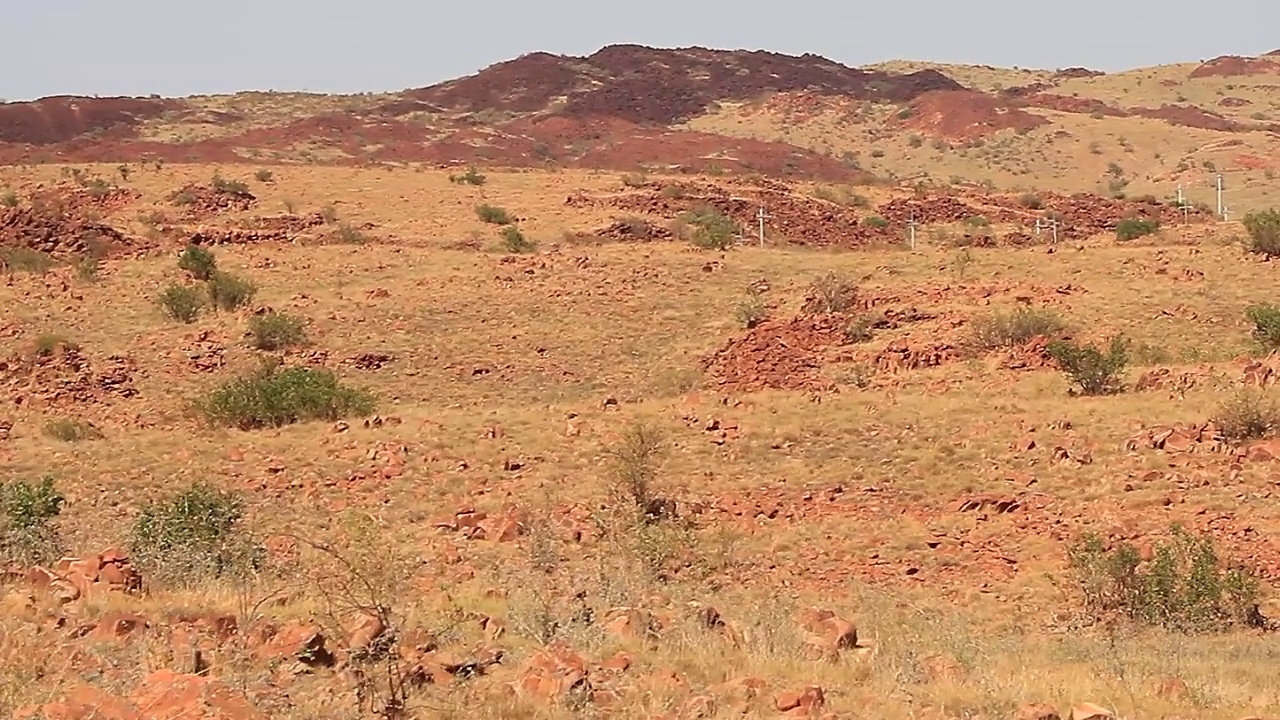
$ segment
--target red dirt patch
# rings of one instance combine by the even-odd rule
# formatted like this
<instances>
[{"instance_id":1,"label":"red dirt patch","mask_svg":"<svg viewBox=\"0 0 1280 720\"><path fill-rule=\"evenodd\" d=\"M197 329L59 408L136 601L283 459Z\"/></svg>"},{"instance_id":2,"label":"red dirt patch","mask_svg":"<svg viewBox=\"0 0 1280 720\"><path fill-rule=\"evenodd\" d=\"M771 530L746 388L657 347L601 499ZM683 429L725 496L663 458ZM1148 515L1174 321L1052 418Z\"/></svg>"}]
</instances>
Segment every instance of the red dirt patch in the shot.
<instances>
[{"instance_id":1,"label":"red dirt patch","mask_svg":"<svg viewBox=\"0 0 1280 720\"><path fill-rule=\"evenodd\" d=\"M1263 58L1254 58L1238 56L1222 56L1205 62L1190 73L1189 78L1245 76L1280 72L1280 64L1275 61Z\"/></svg>"},{"instance_id":2,"label":"red dirt patch","mask_svg":"<svg viewBox=\"0 0 1280 720\"><path fill-rule=\"evenodd\" d=\"M1219 101L1218 105L1222 107L1243 107L1250 106L1254 103L1248 99L1232 96L1228 96Z\"/></svg>"},{"instance_id":3,"label":"red dirt patch","mask_svg":"<svg viewBox=\"0 0 1280 720\"><path fill-rule=\"evenodd\" d=\"M1103 72L1081 67L1072 67L1058 70L1054 73L1053 78L1063 80L1068 79L1097 77L1107 75Z\"/></svg>"},{"instance_id":4,"label":"red dirt patch","mask_svg":"<svg viewBox=\"0 0 1280 720\"><path fill-rule=\"evenodd\" d=\"M1125 111L1096 99L1074 97L1049 93L1041 93L1028 97L1026 101L1028 105L1057 111L1084 114L1092 114L1096 113L1114 117L1123 117L1129 114Z\"/></svg>"},{"instance_id":5,"label":"red dirt patch","mask_svg":"<svg viewBox=\"0 0 1280 720\"><path fill-rule=\"evenodd\" d=\"M1009 129L1025 132L1049 123L1047 119L1031 114L993 96L971 90L932 91L922 95L908 106L911 115L900 122L905 127L913 128L929 134L955 140L971 140Z\"/></svg>"},{"instance_id":6,"label":"red dirt patch","mask_svg":"<svg viewBox=\"0 0 1280 720\"><path fill-rule=\"evenodd\" d=\"M134 128L142 122L184 105L181 101L126 98L94 98L59 96L28 102L0 104L0 142L36 145L49 145L69 141L87 133L111 132L119 136L131 136Z\"/></svg>"},{"instance_id":7,"label":"red dirt patch","mask_svg":"<svg viewBox=\"0 0 1280 720\"><path fill-rule=\"evenodd\" d=\"M1214 113L1191 106L1166 104L1157 109L1141 108L1136 108L1129 110L1131 115L1163 120L1169 124L1225 132L1233 132L1245 130L1244 126Z\"/></svg>"}]
</instances>

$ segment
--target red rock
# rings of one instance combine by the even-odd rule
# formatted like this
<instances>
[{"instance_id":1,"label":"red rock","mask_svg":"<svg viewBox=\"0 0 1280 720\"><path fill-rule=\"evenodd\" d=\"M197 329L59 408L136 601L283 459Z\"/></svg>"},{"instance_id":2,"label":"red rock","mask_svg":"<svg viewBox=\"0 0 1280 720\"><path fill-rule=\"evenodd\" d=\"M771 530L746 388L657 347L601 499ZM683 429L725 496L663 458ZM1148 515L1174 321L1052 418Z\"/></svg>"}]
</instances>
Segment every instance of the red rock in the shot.
<instances>
[{"instance_id":1,"label":"red rock","mask_svg":"<svg viewBox=\"0 0 1280 720\"><path fill-rule=\"evenodd\" d=\"M1115 717L1112 712L1101 706L1091 703L1086 702L1074 706L1071 711L1071 720L1111 720Z\"/></svg>"},{"instance_id":2,"label":"red rock","mask_svg":"<svg viewBox=\"0 0 1280 720\"><path fill-rule=\"evenodd\" d=\"M1015 720L1061 720L1057 711L1053 706L1042 703L1034 703L1021 707L1015 716Z\"/></svg>"},{"instance_id":3,"label":"red rock","mask_svg":"<svg viewBox=\"0 0 1280 720\"><path fill-rule=\"evenodd\" d=\"M830 659L836 658L841 650L857 647L858 638L856 627L853 623L838 617L829 610L811 608L800 612L799 621L806 634L806 642L816 655Z\"/></svg>"},{"instance_id":4,"label":"red rock","mask_svg":"<svg viewBox=\"0 0 1280 720\"><path fill-rule=\"evenodd\" d=\"M811 717L817 715L825 705L825 697L822 688L815 686L810 686L800 690L781 693L776 699L775 708L788 717Z\"/></svg>"},{"instance_id":5,"label":"red rock","mask_svg":"<svg viewBox=\"0 0 1280 720\"><path fill-rule=\"evenodd\" d=\"M285 660L296 660L309 665L329 665L333 658L325 646L326 641L318 625L298 623L293 623L272 633L260 652L266 659Z\"/></svg>"},{"instance_id":6,"label":"red rock","mask_svg":"<svg viewBox=\"0 0 1280 720\"><path fill-rule=\"evenodd\" d=\"M268 716L257 710L242 696L217 680L201 676L176 673L172 670L164 669L152 673L145 678L132 698L142 717L148 720L268 720Z\"/></svg>"},{"instance_id":7,"label":"red rock","mask_svg":"<svg viewBox=\"0 0 1280 720\"><path fill-rule=\"evenodd\" d=\"M115 612L103 616L95 625L91 633L93 637L108 639L123 639L150 627L150 623L142 616L130 613Z\"/></svg>"},{"instance_id":8,"label":"red rock","mask_svg":"<svg viewBox=\"0 0 1280 720\"><path fill-rule=\"evenodd\" d=\"M348 633L348 649L355 651L365 651L387 631L382 619L378 615L371 613L364 613L352 625Z\"/></svg>"},{"instance_id":9,"label":"red rock","mask_svg":"<svg viewBox=\"0 0 1280 720\"><path fill-rule=\"evenodd\" d=\"M1034 437L1030 435L1025 435L1017 440L1014 445L1014 449L1020 452L1026 452L1036 448L1036 442Z\"/></svg>"}]
</instances>

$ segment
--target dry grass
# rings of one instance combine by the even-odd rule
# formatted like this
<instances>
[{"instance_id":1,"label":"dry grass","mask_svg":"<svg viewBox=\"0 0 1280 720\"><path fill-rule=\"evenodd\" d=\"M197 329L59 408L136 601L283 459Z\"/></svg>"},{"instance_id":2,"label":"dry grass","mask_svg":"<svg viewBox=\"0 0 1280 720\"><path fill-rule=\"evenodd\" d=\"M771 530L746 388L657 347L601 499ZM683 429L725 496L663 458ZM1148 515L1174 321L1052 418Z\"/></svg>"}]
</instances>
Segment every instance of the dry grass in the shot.
<instances>
[{"instance_id":1,"label":"dry grass","mask_svg":"<svg viewBox=\"0 0 1280 720\"><path fill-rule=\"evenodd\" d=\"M578 590L598 613L616 606L644 607L670 616L659 640L621 640L599 627L562 621L553 633L595 661L626 649L636 662L620 685L640 688L605 716L640 719L669 711L735 677L758 674L775 692L819 683L834 712L886 716L1003 717L1023 702L1098 702L1132 719L1176 713L1223 719L1280 713L1280 697L1268 673L1276 658L1273 639L1240 633L1206 639L1077 628L1055 516L1069 532L1135 521L1157 528L1200 507L1227 508L1267 537L1280 525L1280 513L1264 494L1266 466L1249 465L1241 478L1197 486L1191 503L1161 504L1178 482L1166 476L1126 493L1126 479L1162 462L1154 453L1125 454L1120 443L1138 428L1205 420L1238 372L1229 361L1250 348L1242 308L1274 299L1271 270L1226 243L1162 247L1172 271L1156 275L1155 248L1086 242L1056 252L973 250L967 283L955 282L946 248L838 253L747 247L725 254L722 267L706 273L707 256L678 243L577 247L516 258L444 248L481 225L472 210L481 196L434 172L279 167L271 186L254 186L268 209L290 196L304 209L335 203L346 221L375 223L384 242L360 246L255 245L220 248L218 267L259 280L258 303L308 320L309 351L326 352L333 364L361 352L391 353L396 359L381 371L338 370L379 396L386 425L310 423L254 433L203 428L188 414L191 399L259 360L243 341L244 315L208 312L190 327L166 322L154 305L154 290L180 278L171 256L107 261L100 282L72 285L83 301L71 302L37 277L17 276L0 294L20 338L0 340L0 353L19 352L21 338L63 331L92 359L125 353L139 361L138 397L81 409L106 437L88 443L59 443L38 432L57 412L0 399L0 417L16 421L2 453L17 476L53 475L69 498L59 523L68 545L86 553L124 541L137 507L195 479L242 492L253 532L332 541L371 576L403 626L431 628L460 653L484 640L464 610L503 617L509 658L493 677L415 695L420 717L578 717L571 708L546 708L503 697L500 687L549 635L548 613L564 612ZM1219 376L1179 396L1156 391L1101 398L1067 398L1065 381L1055 371L1011 372L974 360L887 376L808 403L803 393L765 391L722 405L699 360L742 331L735 314L744 287L765 277L776 314L795 313L813 278L828 270L855 279L862 294L950 286L949 292L913 303L934 313L977 316L972 290L982 285L1086 288L1055 299L1057 311L1090 342L1117 332L1167 350L1176 371L1211 362ZM732 498L778 502L783 510L773 519L708 514L652 531L618 521L606 449L635 418L656 423L667 442L653 491L686 506ZM325 617L325 557L306 553L281 568L246 582L158 588L147 598L110 600L154 619L182 607L249 615L259 599L281 592L255 612L275 620ZM568 193L617 188L614 175L490 173L483 200L512 210L531 237L559 238L561 230L608 224L608 213L565 207ZM27 622L7 616L0 651L0 700L6 708L51 699L78 674ZM794 610L816 604L856 621L866 648L824 665L803 657ZM467 541L439 533L432 523L467 505L496 514L507 504L529 511L529 533L515 543ZM272 717L303 718L354 706L347 679L322 672L301 678ZM101 682L126 689L148 670L179 662L158 634L87 651L124 667ZM1012 473L1029 473L1051 508L986 518L951 510L968 492L1013 493ZM687 619L686 601L709 603L747 632L741 648ZM146 202L215 168L166 168L133 176ZM226 367L210 374L192 371L182 349L201 330L225 347ZM215 673L251 694L262 690L263 669L231 648ZM600 521L607 532L593 543L570 543L564 531L567 507ZM881 333L856 351L873 354L892 340L962 332L939 325ZM702 428L712 416L740 423L742 436L717 446ZM1053 444L1093 449L1091 465L1050 463ZM1041 448L1022 454L1011 446L1034 425ZM1179 676L1191 694L1162 698L1160 682ZM401 474L380 473L399 446L405 448ZM845 491L837 501L804 500L838 485ZM938 531L970 542L929 548ZM250 177L254 166L217 168L226 177ZM1202 281L1176 280L1181 266L1204 272ZM659 677L670 670L685 678L687 690ZM855 364L851 359L826 368L836 378ZM90 604L79 611L87 619L112 608ZM441 562L454 546L462 562ZM565 434L569 415L582 432ZM56 172L27 171L24 181Z\"/></svg>"}]
</instances>

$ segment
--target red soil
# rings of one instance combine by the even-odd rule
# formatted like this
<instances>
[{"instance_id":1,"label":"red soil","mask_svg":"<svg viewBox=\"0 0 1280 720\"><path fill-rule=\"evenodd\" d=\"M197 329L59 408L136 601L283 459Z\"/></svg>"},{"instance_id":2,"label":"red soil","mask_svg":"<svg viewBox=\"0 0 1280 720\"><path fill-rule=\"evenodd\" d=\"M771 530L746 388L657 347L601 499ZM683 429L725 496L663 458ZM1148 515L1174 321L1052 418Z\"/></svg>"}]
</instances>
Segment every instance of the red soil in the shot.
<instances>
[{"instance_id":1,"label":"red soil","mask_svg":"<svg viewBox=\"0 0 1280 720\"><path fill-rule=\"evenodd\" d=\"M1245 76L1252 75L1274 73L1280 73L1280 64L1275 61L1263 58L1253 58L1237 56L1222 56L1208 61L1202 64L1190 73L1189 78Z\"/></svg>"},{"instance_id":2,"label":"red soil","mask_svg":"<svg viewBox=\"0 0 1280 720\"><path fill-rule=\"evenodd\" d=\"M1157 109L1137 108L1130 110L1131 115L1164 120L1170 124L1224 132L1234 132L1245 130L1244 126L1214 113L1190 106L1166 104Z\"/></svg>"},{"instance_id":3,"label":"red soil","mask_svg":"<svg viewBox=\"0 0 1280 720\"><path fill-rule=\"evenodd\" d=\"M932 135L957 140L972 140L1006 129L1024 132L1049 123L1047 119L1034 115L992 96L968 90L930 92L922 95L908 106L911 115L901 122L903 126L916 129Z\"/></svg>"},{"instance_id":4,"label":"red soil","mask_svg":"<svg viewBox=\"0 0 1280 720\"><path fill-rule=\"evenodd\" d=\"M48 145L70 141L87 133L101 133L110 131L113 135L128 137L139 123L182 105L181 101L154 100L129 98L91 98L58 96L45 98L37 101L0 104L0 142L36 145Z\"/></svg>"}]
</instances>

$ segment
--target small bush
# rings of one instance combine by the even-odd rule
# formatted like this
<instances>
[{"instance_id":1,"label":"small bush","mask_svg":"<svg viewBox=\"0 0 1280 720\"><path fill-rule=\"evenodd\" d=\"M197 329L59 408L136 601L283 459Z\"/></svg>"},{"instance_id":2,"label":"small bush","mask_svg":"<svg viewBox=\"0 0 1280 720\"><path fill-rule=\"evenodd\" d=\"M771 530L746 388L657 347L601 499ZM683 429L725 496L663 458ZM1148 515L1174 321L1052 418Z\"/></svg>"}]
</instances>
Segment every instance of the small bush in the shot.
<instances>
[{"instance_id":1,"label":"small bush","mask_svg":"<svg viewBox=\"0 0 1280 720\"><path fill-rule=\"evenodd\" d=\"M1118 241L1127 241L1153 234L1159 230L1159 222L1153 219L1139 218L1127 218L1119 222L1116 227L1116 237Z\"/></svg>"},{"instance_id":2,"label":"small bush","mask_svg":"<svg viewBox=\"0 0 1280 720\"><path fill-rule=\"evenodd\" d=\"M502 225L508 225L514 223L514 218L505 209L495 206L487 204L483 204L476 207L476 212L477 216L481 221L489 224Z\"/></svg>"},{"instance_id":3,"label":"small bush","mask_svg":"<svg viewBox=\"0 0 1280 720\"><path fill-rule=\"evenodd\" d=\"M632 188L639 188L643 187L647 184L647 180L646 176L640 173L629 173L621 176L620 181L624 186Z\"/></svg>"},{"instance_id":4,"label":"small bush","mask_svg":"<svg viewBox=\"0 0 1280 720\"><path fill-rule=\"evenodd\" d=\"M196 280L205 281L209 280L216 271L216 259L212 252L202 247L195 245L188 245L179 256L178 267L188 273Z\"/></svg>"},{"instance_id":5,"label":"small bush","mask_svg":"<svg viewBox=\"0 0 1280 720\"><path fill-rule=\"evenodd\" d=\"M261 315L255 315L248 321L252 347L266 351L274 351L305 344L307 341L304 323L300 319L281 313L271 312Z\"/></svg>"},{"instance_id":6,"label":"small bush","mask_svg":"<svg viewBox=\"0 0 1280 720\"><path fill-rule=\"evenodd\" d=\"M1249 213L1243 218L1243 223L1249 236L1249 251L1269 258L1280 257L1280 210L1274 209Z\"/></svg>"},{"instance_id":7,"label":"small bush","mask_svg":"<svg viewBox=\"0 0 1280 720\"><path fill-rule=\"evenodd\" d=\"M653 425L637 422L627 427L618 442L605 450L612 462L615 481L614 493L622 500L629 501L642 513L647 513L657 498L653 485L658 475L659 464L664 447L664 443L661 431Z\"/></svg>"},{"instance_id":8,"label":"small bush","mask_svg":"<svg viewBox=\"0 0 1280 720\"><path fill-rule=\"evenodd\" d=\"M857 298L857 286L845 277L833 271L829 271L815 279L810 285L808 299L805 305L807 309L820 314L830 314L847 312L855 305Z\"/></svg>"},{"instance_id":9,"label":"small bush","mask_svg":"<svg viewBox=\"0 0 1280 720\"><path fill-rule=\"evenodd\" d=\"M250 303L255 295L257 290L256 286L250 281L230 273L219 271L215 271L208 280L207 287L210 300L214 307L226 311L231 311Z\"/></svg>"},{"instance_id":10,"label":"small bush","mask_svg":"<svg viewBox=\"0 0 1280 720\"><path fill-rule=\"evenodd\" d=\"M862 224L868 227L879 229L885 228L889 226L889 221L882 217L873 215L874 216L869 216L863 219Z\"/></svg>"},{"instance_id":11,"label":"small bush","mask_svg":"<svg viewBox=\"0 0 1280 720\"><path fill-rule=\"evenodd\" d=\"M204 305L204 296L196 287L174 284L167 287L158 298L158 302L165 313L169 318L184 323L193 323Z\"/></svg>"},{"instance_id":12,"label":"small bush","mask_svg":"<svg viewBox=\"0 0 1280 720\"><path fill-rule=\"evenodd\" d=\"M12 189L6 189L2 192L0 192L0 206L11 208L19 206L19 197Z\"/></svg>"},{"instance_id":13,"label":"small bush","mask_svg":"<svg viewBox=\"0 0 1280 720\"><path fill-rule=\"evenodd\" d=\"M321 208L320 213L323 220L326 224L333 224L338 218L338 213L335 207L331 204L327 204Z\"/></svg>"},{"instance_id":14,"label":"small bush","mask_svg":"<svg viewBox=\"0 0 1280 720\"><path fill-rule=\"evenodd\" d=\"M247 184L241 181L225 179L218 175L215 175L212 180L212 186L215 191L225 194L242 195L246 195L250 192Z\"/></svg>"},{"instance_id":15,"label":"small bush","mask_svg":"<svg viewBox=\"0 0 1280 720\"><path fill-rule=\"evenodd\" d=\"M736 311L736 316L739 322L744 328L749 329L756 327L768 318L769 310L760 293L751 289L746 300L738 304Z\"/></svg>"},{"instance_id":16,"label":"small bush","mask_svg":"<svg viewBox=\"0 0 1280 720\"><path fill-rule=\"evenodd\" d=\"M682 214L678 220L679 224L691 229L688 238L696 247L709 250L727 250L733 247L741 230L740 225L731 218L712 207L703 206Z\"/></svg>"},{"instance_id":17,"label":"small bush","mask_svg":"<svg viewBox=\"0 0 1280 720\"><path fill-rule=\"evenodd\" d=\"M65 336L57 334L46 333L37 336L33 343L33 353L38 357L49 357L66 350L78 350L80 346Z\"/></svg>"},{"instance_id":18,"label":"small bush","mask_svg":"<svg viewBox=\"0 0 1280 720\"><path fill-rule=\"evenodd\" d=\"M44 434L59 441L72 443L87 440L96 440L104 437L101 431L90 422L78 419L59 419L47 423L43 429Z\"/></svg>"},{"instance_id":19,"label":"small bush","mask_svg":"<svg viewBox=\"0 0 1280 720\"><path fill-rule=\"evenodd\" d=\"M527 239L521 231L515 225L509 225L502 228L499 233L505 250L512 253L523 253L533 251L536 247L535 243Z\"/></svg>"},{"instance_id":20,"label":"small bush","mask_svg":"<svg viewBox=\"0 0 1280 720\"><path fill-rule=\"evenodd\" d=\"M1209 536L1196 537L1175 525L1171 540L1156 545L1150 560L1144 560L1136 547L1124 541L1109 551L1098 536L1086 535L1069 550L1070 567L1083 597L1085 608L1094 617L1121 617L1140 624L1190 633L1222 631L1234 627L1259 625L1261 619L1257 609L1258 582L1252 573L1244 569L1224 567Z\"/></svg>"},{"instance_id":21,"label":"small bush","mask_svg":"<svg viewBox=\"0 0 1280 720\"><path fill-rule=\"evenodd\" d=\"M1123 389L1122 376L1128 362L1128 341L1120 335L1111 340L1108 350L1104 352L1092 346L1081 346L1065 341L1055 341L1047 347L1049 354L1079 387L1082 394L1091 396L1117 393Z\"/></svg>"},{"instance_id":22,"label":"small bush","mask_svg":"<svg viewBox=\"0 0 1280 720\"><path fill-rule=\"evenodd\" d=\"M1053 338L1066 330L1067 326L1058 314L1051 310L1025 307L1020 307L1008 312L996 312L975 320L970 326L968 344L973 350L981 352L996 350L1001 348L1018 347L1037 337Z\"/></svg>"},{"instance_id":23,"label":"small bush","mask_svg":"<svg viewBox=\"0 0 1280 720\"><path fill-rule=\"evenodd\" d=\"M54 258L47 253L26 248L9 248L0 250L0 264L10 271L27 272L38 274L45 274L56 265Z\"/></svg>"},{"instance_id":24,"label":"small bush","mask_svg":"<svg viewBox=\"0 0 1280 720\"><path fill-rule=\"evenodd\" d=\"M854 344L869 342L874 336L874 330L878 321L884 316L878 318L871 314L863 314L847 324L843 333L844 342Z\"/></svg>"},{"instance_id":25,"label":"small bush","mask_svg":"<svg viewBox=\"0 0 1280 720\"><path fill-rule=\"evenodd\" d=\"M368 236L360 229L346 222L338 223L338 225L333 234L334 241L343 244L361 245L366 244L369 240Z\"/></svg>"},{"instance_id":26,"label":"small bush","mask_svg":"<svg viewBox=\"0 0 1280 720\"><path fill-rule=\"evenodd\" d=\"M17 480L0 483L0 544L5 560L23 565L49 564L58 558L61 550L56 529L51 523L60 513L65 498L56 490L51 477L45 477L39 483Z\"/></svg>"},{"instance_id":27,"label":"small bush","mask_svg":"<svg viewBox=\"0 0 1280 720\"><path fill-rule=\"evenodd\" d=\"M255 179L260 182L264 183L268 183L272 182L274 177L272 171L263 167L255 172Z\"/></svg>"},{"instance_id":28,"label":"small bush","mask_svg":"<svg viewBox=\"0 0 1280 720\"><path fill-rule=\"evenodd\" d=\"M1018 202L1023 207L1032 210L1039 210L1044 207L1042 199L1034 194L1028 193L1020 196Z\"/></svg>"},{"instance_id":29,"label":"small bush","mask_svg":"<svg viewBox=\"0 0 1280 720\"><path fill-rule=\"evenodd\" d=\"M984 228L989 226L990 224L989 220L983 216L979 215L966 217L962 222L965 227L972 228Z\"/></svg>"},{"instance_id":30,"label":"small bush","mask_svg":"<svg viewBox=\"0 0 1280 720\"><path fill-rule=\"evenodd\" d=\"M1246 308L1246 317L1253 326L1252 337L1268 350L1280 349L1280 309L1270 304L1258 304Z\"/></svg>"},{"instance_id":31,"label":"small bush","mask_svg":"<svg viewBox=\"0 0 1280 720\"><path fill-rule=\"evenodd\" d=\"M101 260L96 256L91 254L79 256L74 260L73 264L77 277L82 280L89 282L96 281L99 277L101 270Z\"/></svg>"},{"instance_id":32,"label":"small bush","mask_svg":"<svg viewBox=\"0 0 1280 720\"><path fill-rule=\"evenodd\" d=\"M354 415L366 415L373 412L375 405L374 397L365 390L351 388L340 384L333 372L324 368L294 367L279 369L277 365L266 364L258 371L230 381L213 391L197 405L209 423L247 430L268 427L279 427L295 423L316 420L335 420Z\"/></svg>"},{"instance_id":33,"label":"small bush","mask_svg":"<svg viewBox=\"0 0 1280 720\"><path fill-rule=\"evenodd\" d=\"M483 186L487 181L486 176L480 173L473 167L470 167L465 174L457 175L449 175L449 181L455 184L465 184L475 186Z\"/></svg>"},{"instance_id":34,"label":"small bush","mask_svg":"<svg viewBox=\"0 0 1280 720\"><path fill-rule=\"evenodd\" d=\"M167 501L151 501L143 507L135 523L129 545L134 558L148 570L161 576L184 580L193 576L214 577L239 574L257 567L265 555L242 531L243 503L235 493L221 491L203 484L194 484Z\"/></svg>"},{"instance_id":35,"label":"small bush","mask_svg":"<svg viewBox=\"0 0 1280 720\"><path fill-rule=\"evenodd\" d=\"M1262 391L1252 392L1246 389L1239 391L1226 401L1222 403L1213 417L1213 422L1219 429L1225 439L1231 442L1240 442L1274 437L1280 430L1280 406Z\"/></svg>"}]
</instances>

